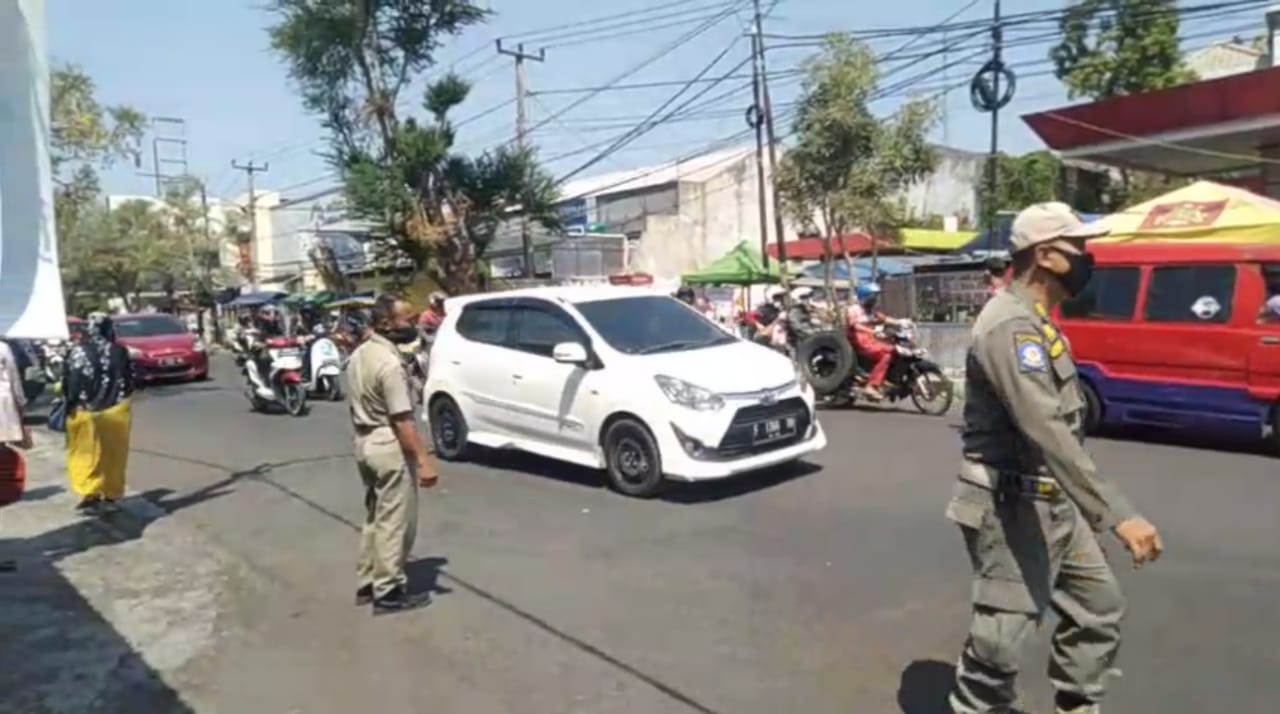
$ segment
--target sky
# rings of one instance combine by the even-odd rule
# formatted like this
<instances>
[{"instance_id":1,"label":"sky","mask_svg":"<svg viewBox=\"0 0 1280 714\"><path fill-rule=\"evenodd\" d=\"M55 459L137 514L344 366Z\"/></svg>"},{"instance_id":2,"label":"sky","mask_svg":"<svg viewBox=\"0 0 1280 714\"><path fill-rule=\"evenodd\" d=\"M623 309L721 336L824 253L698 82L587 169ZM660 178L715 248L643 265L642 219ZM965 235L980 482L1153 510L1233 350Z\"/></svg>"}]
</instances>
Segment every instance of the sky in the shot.
<instances>
[{"instance_id":1,"label":"sky","mask_svg":"<svg viewBox=\"0 0 1280 714\"><path fill-rule=\"evenodd\" d=\"M257 187L295 197L334 185L322 157L326 137L317 119L304 110L281 59L270 50L266 28L275 21L261 0L47 0L49 43L53 62L78 64L94 79L101 103L131 105L149 116L182 118L188 172L207 181L212 195L229 198L245 190L245 174L230 167L232 160L269 163L269 171L258 176ZM428 78L452 69L473 82L471 97L456 112L460 150L480 151L513 139L515 121L514 90L513 60L497 54L493 41L526 42L526 52L545 48L545 62L527 62L531 139L552 175L563 177L597 154L591 148L626 131L670 98L679 86L602 92L557 118L551 116L585 95L560 91L602 86L642 64L624 83L683 81L695 76L720 52L728 53L706 76L720 76L749 55L749 3L683 46L668 49L714 11L715 0L693 0L653 13L664 17L641 29L619 18L606 30L564 26L670 3L666 0L613 0L589 4L576 0L489 0L491 19L446 42ZM957 148L985 152L990 144L990 117L972 108L966 87L943 93L942 88L966 81L985 60L982 37L941 39L933 34L898 52L882 88L900 82L909 85L872 105L886 117L910 94L940 98L944 117L932 139ZM764 24L766 34L791 35L916 26L990 18L991 0L901 0L871 3L824 0L777 0ZM751 97L745 79L734 79L707 91L706 108L688 119L658 126L615 154L579 173L583 176L655 164L692 154L745 128L743 115ZM1000 149L1016 153L1044 148L1018 116L1069 103L1046 58L1054 28L1041 25L1012 29L1006 35L1006 60L1019 77L1015 98L1001 113ZM792 40L770 38L768 58L773 100L781 134L786 132L786 108L799 91L798 77L785 75L815 49ZM1262 10L1249 10L1183 27L1184 48L1196 49L1247 27L1263 27ZM142 168L116 165L104 178L107 191L118 194L154 193L154 180L139 174L152 171L152 143L149 136ZM1064 0L1004 0L1005 14L1061 8ZM403 110L420 113L421 81L399 103ZM906 37L872 41L877 52L898 51ZM161 143L160 159L178 159L178 145ZM954 48L944 56L921 58L945 45ZM162 125L157 136L175 136L172 125ZM742 92L715 99L740 85ZM165 173L181 168L166 164Z\"/></svg>"}]
</instances>

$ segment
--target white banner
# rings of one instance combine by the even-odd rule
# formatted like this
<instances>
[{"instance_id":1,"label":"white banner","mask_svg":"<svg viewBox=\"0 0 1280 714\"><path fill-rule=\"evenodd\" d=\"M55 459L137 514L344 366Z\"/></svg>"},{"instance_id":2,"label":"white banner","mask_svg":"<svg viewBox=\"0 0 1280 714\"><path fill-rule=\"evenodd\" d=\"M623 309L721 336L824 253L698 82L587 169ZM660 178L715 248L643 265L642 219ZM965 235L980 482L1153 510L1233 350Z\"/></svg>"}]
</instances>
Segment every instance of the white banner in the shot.
<instances>
[{"instance_id":1,"label":"white banner","mask_svg":"<svg viewBox=\"0 0 1280 714\"><path fill-rule=\"evenodd\" d=\"M40 339L66 339L68 334L55 237L51 167L49 158L50 122L50 95L44 0L0 0L0 337Z\"/></svg>"}]
</instances>

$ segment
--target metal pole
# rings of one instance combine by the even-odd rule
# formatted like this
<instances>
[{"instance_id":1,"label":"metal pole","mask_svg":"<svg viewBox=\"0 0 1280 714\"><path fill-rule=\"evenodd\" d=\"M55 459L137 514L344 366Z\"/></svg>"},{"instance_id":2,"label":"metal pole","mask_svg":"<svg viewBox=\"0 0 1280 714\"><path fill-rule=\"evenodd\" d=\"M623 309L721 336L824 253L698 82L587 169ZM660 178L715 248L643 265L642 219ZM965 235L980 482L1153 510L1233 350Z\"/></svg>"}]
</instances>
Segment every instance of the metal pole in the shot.
<instances>
[{"instance_id":1,"label":"metal pole","mask_svg":"<svg viewBox=\"0 0 1280 714\"><path fill-rule=\"evenodd\" d=\"M760 225L760 248L764 267L767 269L769 265L768 248L768 234L767 195L764 159L764 129L761 84L761 52L760 23L757 15L752 39L753 105L751 114L755 138L759 221Z\"/></svg>"},{"instance_id":2,"label":"metal pole","mask_svg":"<svg viewBox=\"0 0 1280 714\"><path fill-rule=\"evenodd\" d=\"M518 149L522 152L528 149L527 124L525 60L532 60L540 62L545 61L545 49L539 50L538 54L526 53L522 43L514 50L504 48L500 38L496 41L497 53L513 57L515 66L516 96L516 141ZM533 244L528 215L528 200L524 200L521 212L521 232L524 275L528 278L534 277L535 273L533 250Z\"/></svg>"},{"instance_id":3,"label":"metal pole","mask_svg":"<svg viewBox=\"0 0 1280 714\"><path fill-rule=\"evenodd\" d=\"M990 148L987 171L988 199L986 208L988 237L987 248L989 252L995 250L997 235L996 219L999 208L996 198L998 178L999 124L999 105L998 100L991 112L990 137ZM992 35L994 66L998 67L1001 61L1002 55L1001 1L994 0ZM1000 72L992 72L992 97L1000 98Z\"/></svg>"},{"instance_id":4,"label":"metal pole","mask_svg":"<svg viewBox=\"0 0 1280 714\"><path fill-rule=\"evenodd\" d=\"M754 0L756 35L759 39L759 61L760 83L766 132L768 143L769 163L773 185L772 198L774 217L775 238L778 249L779 266L784 286L787 282L786 265L787 260L783 219L780 196L776 186L777 166L776 136L774 126L774 120L768 87L767 76L766 50L763 40L760 0Z\"/></svg>"},{"instance_id":5,"label":"metal pole","mask_svg":"<svg viewBox=\"0 0 1280 714\"><path fill-rule=\"evenodd\" d=\"M247 275L250 285L251 291L257 292L257 276L253 261L253 250L256 246L258 234L256 204L255 173L269 171L269 163L258 165L251 161L246 164L242 164L234 160L231 163L233 169L245 171L247 175L248 189L248 209L250 216L250 247L247 264Z\"/></svg>"}]
</instances>

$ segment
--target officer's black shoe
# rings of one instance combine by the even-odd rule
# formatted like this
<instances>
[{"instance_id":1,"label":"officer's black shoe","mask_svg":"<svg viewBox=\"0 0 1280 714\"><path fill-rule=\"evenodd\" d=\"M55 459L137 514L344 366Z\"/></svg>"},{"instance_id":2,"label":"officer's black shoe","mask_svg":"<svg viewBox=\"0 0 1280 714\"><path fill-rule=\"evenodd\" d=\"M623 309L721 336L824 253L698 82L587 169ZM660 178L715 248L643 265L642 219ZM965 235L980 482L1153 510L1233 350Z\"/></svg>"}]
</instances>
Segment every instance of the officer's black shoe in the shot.
<instances>
[{"instance_id":1,"label":"officer's black shoe","mask_svg":"<svg viewBox=\"0 0 1280 714\"><path fill-rule=\"evenodd\" d=\"M355 602L357 606L369 605L374 600L372 585L366 585L359 587L355 594Z\"/></svg>"},{"instance_id":2,"label":"officer's black shoe","mask_svg":"<svg viewBox=\"0 0 1280 714\"><path fill-rule=\"evenodd\" d=\"M403 587L399 587L383 595L374 599L372 607L374 615L388 614L415 609L428 605L430 601L429 593L409 594Z\"/></svg>"}]
</instances>

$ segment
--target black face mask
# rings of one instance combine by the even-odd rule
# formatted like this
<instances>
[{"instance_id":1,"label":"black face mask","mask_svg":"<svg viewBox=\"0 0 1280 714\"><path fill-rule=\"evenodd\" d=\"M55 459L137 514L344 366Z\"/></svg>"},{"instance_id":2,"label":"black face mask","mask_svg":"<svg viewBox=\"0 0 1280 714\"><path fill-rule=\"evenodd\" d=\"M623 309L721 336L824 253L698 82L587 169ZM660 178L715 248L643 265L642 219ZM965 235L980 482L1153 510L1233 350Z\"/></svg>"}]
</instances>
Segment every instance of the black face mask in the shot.
<instances>
[{"instance_id":1,"label":"black face mask","mask_svg":"<svg viewBox=\"0 0 1280 714\"><path fill-rule=\"evenodd\" d=\"M1070 253L1054 248L1068 263L1068 270L1064 273L1054 273L1054 276L1059 282L1070 297L1076 297L1085 289L1092 276L1094 265L1094 258L1092 254L1086 252L1082 253Z\"/></svg>"},{"instance_id":2,"label":"black face mask","mask_svg":"<svg viewBox=\"0 0 1280 714\"><path fill-rule=\"evenodd\" d=\"M381 335L394 344L401 345L410 344L417 340L418 336L418 332L416 328L412 326L405 326L401 327L390 327L379 331Z\"/></svg>"}]
</instances>

